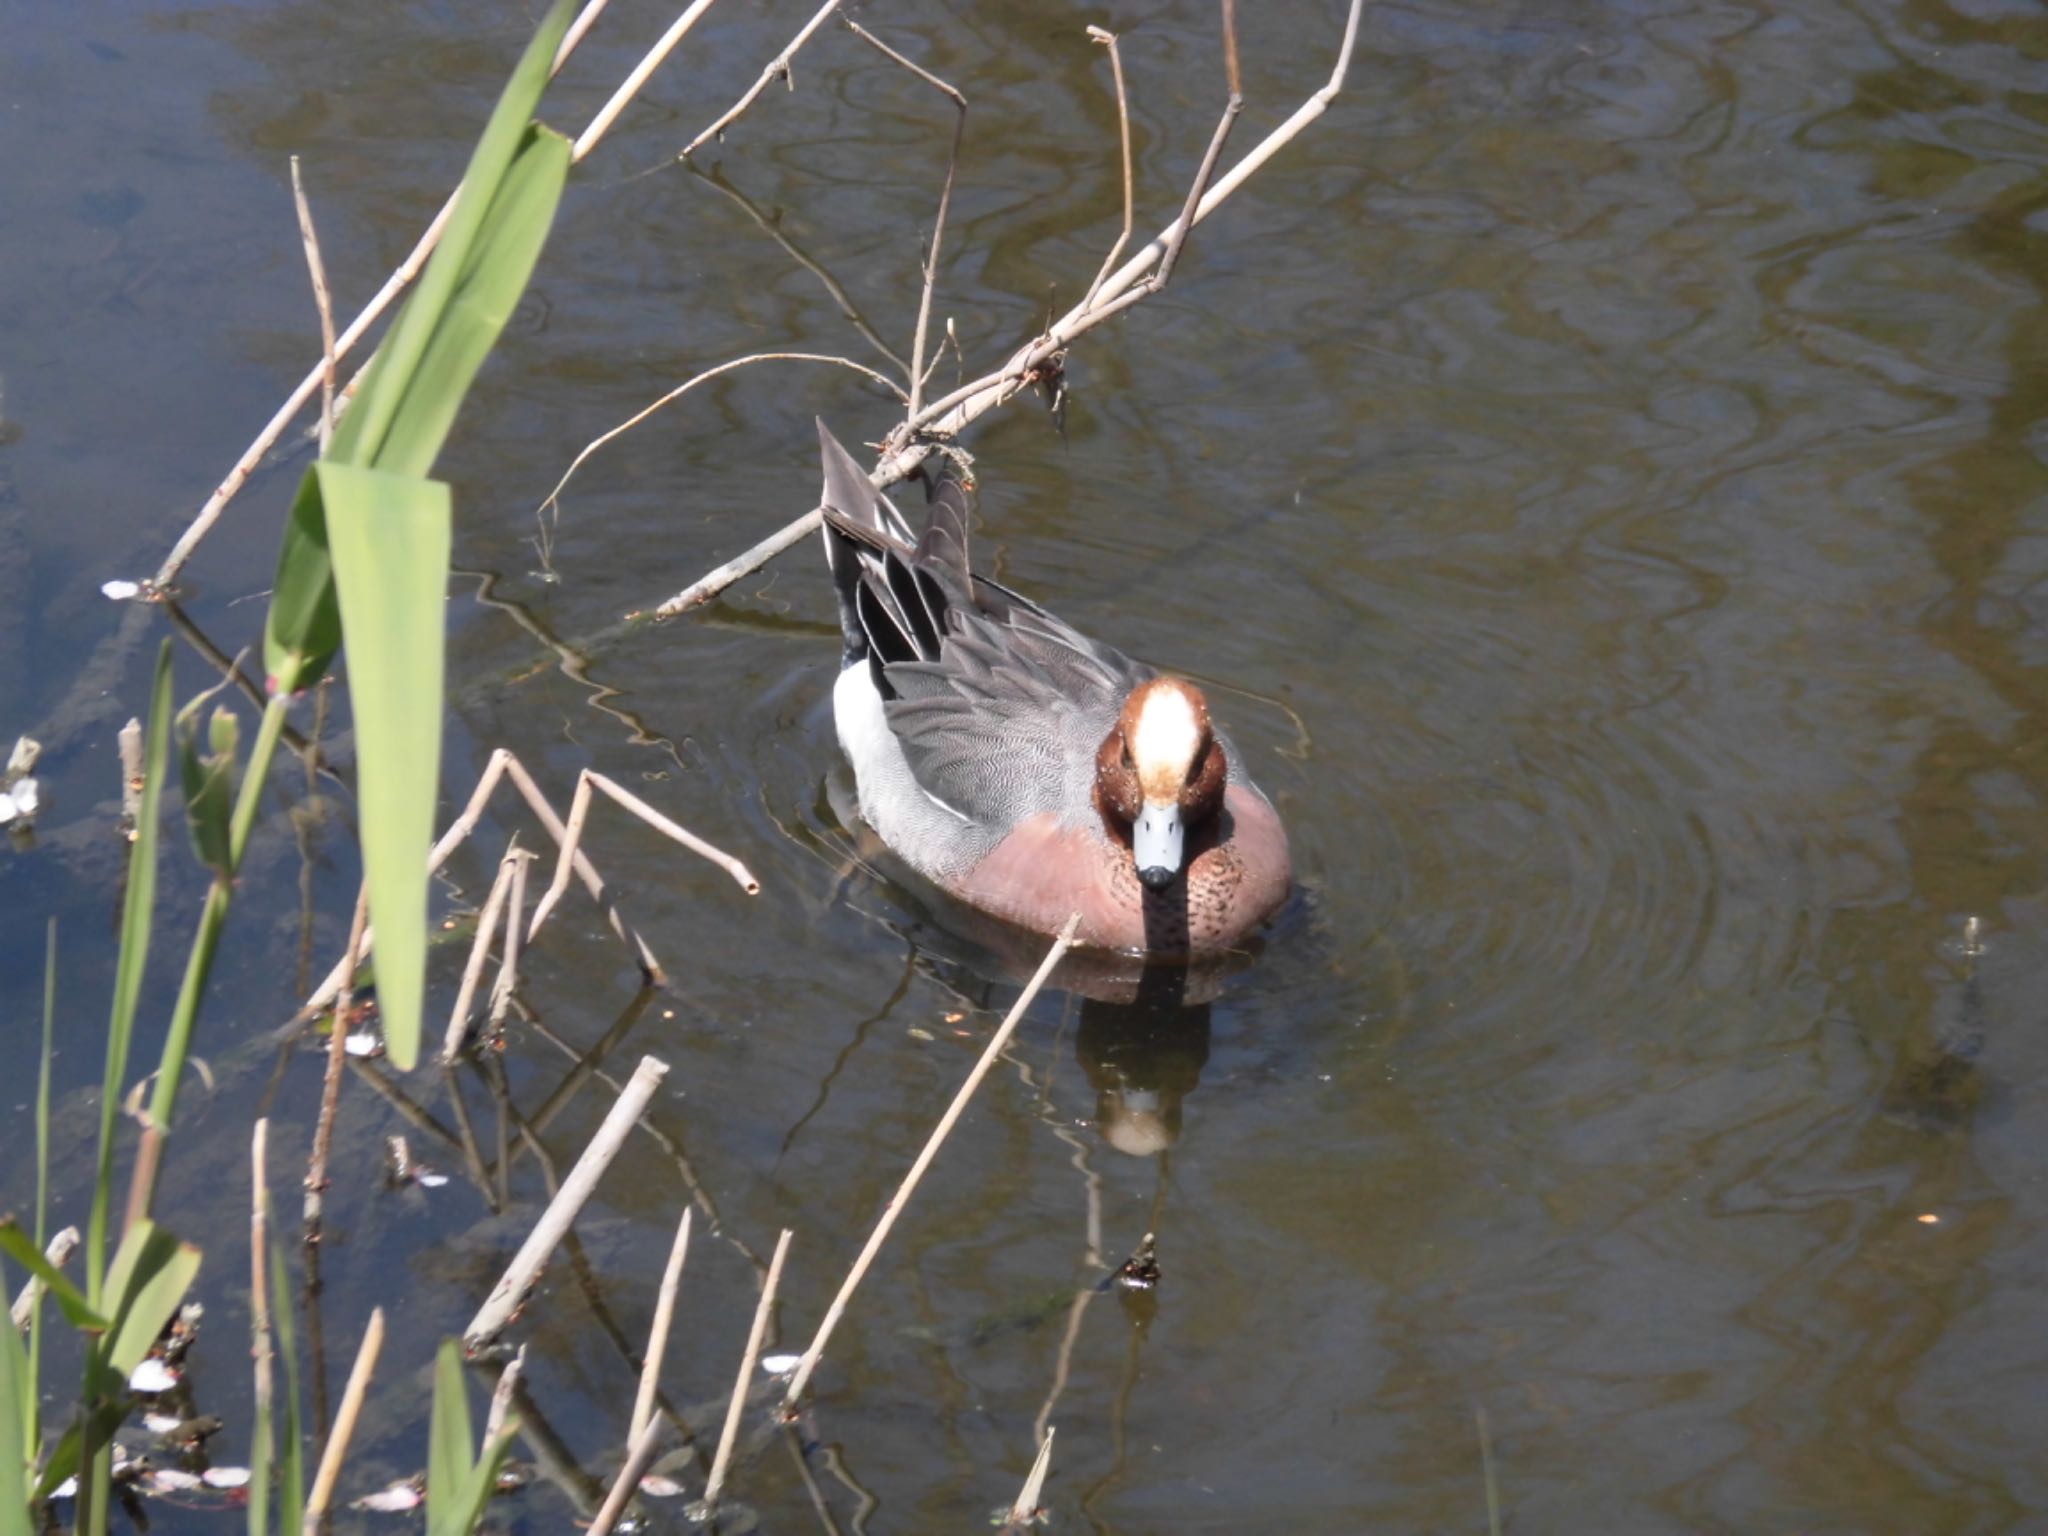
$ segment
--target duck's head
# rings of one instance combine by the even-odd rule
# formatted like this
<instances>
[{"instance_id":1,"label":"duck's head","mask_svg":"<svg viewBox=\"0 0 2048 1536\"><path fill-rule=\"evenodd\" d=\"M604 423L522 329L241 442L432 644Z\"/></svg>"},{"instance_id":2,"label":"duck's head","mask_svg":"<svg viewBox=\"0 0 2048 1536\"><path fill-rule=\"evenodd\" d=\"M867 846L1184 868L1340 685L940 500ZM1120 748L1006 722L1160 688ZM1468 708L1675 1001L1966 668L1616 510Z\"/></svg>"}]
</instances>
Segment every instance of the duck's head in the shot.
<instances>
[{"instance_id":1,"label":"duck's head","mask_svg":"<svg viewBox=\"0 0 2048 1536\"><path fill-rule=\"evenodd\" d=\"M1149 890L1165 890L1183 872L1189 835L1215 817L1222 806L1226 781L1225 753L1213 736L1207 703L1199 688L1181 679L1154 677L1132 689L1097 755L1097 800L1104 814L1128 838L1139 879Z\"/></svg>"}]
</instances>

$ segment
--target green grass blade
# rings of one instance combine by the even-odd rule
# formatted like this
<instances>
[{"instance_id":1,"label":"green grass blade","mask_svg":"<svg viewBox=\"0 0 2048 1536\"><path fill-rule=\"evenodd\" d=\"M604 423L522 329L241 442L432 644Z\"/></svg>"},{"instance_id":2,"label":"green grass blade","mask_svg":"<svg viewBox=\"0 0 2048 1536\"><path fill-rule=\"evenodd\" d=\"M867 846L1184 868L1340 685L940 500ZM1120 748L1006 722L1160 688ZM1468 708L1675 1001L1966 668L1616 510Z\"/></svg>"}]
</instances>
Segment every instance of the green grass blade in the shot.
<instances>
[{"instance_id":1,"label":"green grass blade","mask_svg":"<svg viewBox=\"0 0 2048 1536\"><path fill-rule=\"evenodd\" d=\"M472 1471L471 1424L459 1343L452 1339L443 1340L437 1356L431 1414L427 1493L427 1536L461 1536L470 1529L463 1507Z\"/></svg>"},{"instance_id":2,"label":"green grass blade","mask_svg":"<svg viewBox=\"0 0 2048 1536\"><path fill-rule=\"evenodd\" d=\"M329 453L332 459L362 467L381 463L385 437L399 414L415 371L441 321L475 241L529 125L547 81L552 59L572 17L571 0L558 0L547 13L507 83L479 139L437 249L378 354L353 404L338 427Z\"/></svg>"},{"instance_id":3,"label":"green grass blade","mask_svg":"<svg viewBox=\"0 0 2048 1536\"><path fill-rule=\"evenodd\" d=\"M48 1239L47 1222L50 1155L50 1114L58 944L58 924L54 915L49 921L47 931L43 1021L35 1112L36 1164L36 1206L34 1242L38 1251L46 1250ZM43 1327L42 1296L39 1292L30 1314L26 1363L29 1387L24 1407L23 1435L31 1465L41 1444L40 1391Z\"/></svg>"},{"instance_id":4,"label":"green grass blade","mask_svg":"<svg viewBox=\"0 0 2048 1536\"><path fill-rule=\"evenodd\" d=\"M291 1294L286 1290L287 1272L282 1245L273 1234L270 1246L272 1313L277 1332L279 1354L284 1363L285 1385L279 1529L280 1536L292 1536L303 1529L305 1505L304 1471L299 1386Z\"/></svg>"},{"instance_id":5,"label":"green grass blade","mask_svg":"<svg viewBox=\"0 0 2048 1536\"><path fill-rule=\"evenodd\" d=\"M416 1065L421 1037L427 943L427 857L433 837L441 744L446 590L452 522L449 492L441 483L321 462L319 472L349 645L348 681L357 737L359 815L370 910L378 942L378 999L391 1060L402 1071Z\"/></svg>"},{"instance_id":6,"label":"green grass blade","mask_svg":"<svg viewBox=\"0 0 2048 1536\"><path fill-rule=\"evenodd\" d=\"M301 482L288 515L265 630L265 666L273 696L289 697L313 684L324 673L341 646L342 632L317 476L310 466Z\"/></svg>"},{"instance_id":7,"label":"green grass blade","mask_svg":"<svg viewBox=\"0 0 2048 1536\"><path fill-rule=\"evenodd\" d=\"M47 1291L56 1298L62 1311L74 1327L87 1332L102 1333L110 1326L108 1319L81 1294L68 1278L50 1264L31 1236L12 1220L0 1222L0 1250L44 1282Z\"/></svg>"},{"instance_id":8,"label":"green grass blade","mask_svg":"<svg viewBox=\"0 0 2048 1536\"><path fill-rule=\"evenodd\" d=\"M35 1536L29 1508L28 1470L33 1450L30 1427L33 1421L35 1386L19 1333L4 1319L0 1319L0 1536ZM6 1287L0 1283L0 1296L6 1295Z\"/></svg>"},{"instance_id":9,"label":"green grass blade","mask_svg":"<svg viewBox=\"0 0 2048 1536\"><path fill-rule=\"evenodd\" d=\"M437 325L403 391L400 404L375 459L376 468L425 476L431 469L476 374L522 296L546 240L570 167L570 142L538 124L529 128L489 207Z\"/></svg>"},{"instance_id":10,"label":"green grass blade","mask_svg":"<svg viewBox=\"0 0 2048 1536\"><path fill-rule=\"evenodd\" d=\"M497 1476L516 1432L517 1424L509 1422L482 1447L478 1461L470 1471L451 1517L459 1521L445 1532L445 1536L467 1536L478 1527L495 1490ZM444 1536L429 1526L429 1536Z\"/></svg>"},{"instance_id":11,"label":"green grass blade","mask_svg":"<svg viewBox=\"0 0 2048 1536\"><path fill-rule=\"evenodd\" d=\"M153 684L144 760L144 781L130 860L108 1037L95 1175L86 1246L87 1296L98 1303L106 1261L106 1236L111 1193L115 1118L122 1094L136 1008L144 976L153 915L161 793L167 769L172 705L171 641L167 637L160 650Z\"/></svg>"},{"instance_id":12,"label":"green grass blade","mask_svg":"<svg viewBox=\"0 0 2048 1536\"><path fill-rule=\"evenodd\" d=\"M217 877L232 880L234 871L230 854L230 821L234 804L239 726L233 712L217 707L209 728L210 750L202 752L198 740L197 710L205 695L181 709L176 723L187 826L197 858Z\"/></svg>"},{"instance_id":13,"label":"green grass blade","mask_svg":"<svg viewBox=\"0 0 2048 1536\"><path fill-rule=\"evenodd\" d=\"M108 1278L110 1328L99 1352L101 1360L125 1381L139 1365L186 1294L201 1264L201 1252L145 1217L130 1226L111 1265Z\"/></svg>"}]
</instances>

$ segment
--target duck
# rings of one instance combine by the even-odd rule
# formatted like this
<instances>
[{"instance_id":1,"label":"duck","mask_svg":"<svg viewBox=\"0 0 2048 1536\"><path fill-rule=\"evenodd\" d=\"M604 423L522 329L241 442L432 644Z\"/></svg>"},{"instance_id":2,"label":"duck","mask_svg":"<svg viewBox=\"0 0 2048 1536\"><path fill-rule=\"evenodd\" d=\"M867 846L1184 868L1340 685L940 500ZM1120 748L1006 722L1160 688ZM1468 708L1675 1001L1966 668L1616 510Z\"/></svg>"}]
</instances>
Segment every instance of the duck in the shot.
<instances>
[{"instance_id":1,"label":"duck","mask_svg":"<svg viewBox=\"0 0 2048 1536\"><path fill-rule=\"evenodd\" d=\"M844 641L833 692L835 733L855 781L859 816L897 859L952 898L1014 927L1051 936L1077 914L1076 946L1150 956L1205 956L1236 949L1286 902L1293 881L1287 836L1280 819L1194 681L1162 672L1078 631L1029 598L970 569L970 491L956 470L925 471L928 523L918 534L820 420L822 530Z\"/></svg>"}]
</instances>

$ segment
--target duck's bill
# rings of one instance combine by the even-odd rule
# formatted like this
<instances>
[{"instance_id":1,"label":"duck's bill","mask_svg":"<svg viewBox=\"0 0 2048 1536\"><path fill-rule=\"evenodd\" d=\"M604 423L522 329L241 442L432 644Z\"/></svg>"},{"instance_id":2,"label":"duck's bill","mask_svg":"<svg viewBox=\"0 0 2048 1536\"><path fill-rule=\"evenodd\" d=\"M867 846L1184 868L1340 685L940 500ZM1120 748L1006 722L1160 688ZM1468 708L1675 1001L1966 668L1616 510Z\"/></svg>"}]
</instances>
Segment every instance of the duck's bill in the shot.
<instances>
[{"instance_id":1,"label":"duck's bill","mask_svg":"<svg viewBox=\"0 0 2048 1536\"><path fill-rule=\"evenodd\" d=\"M1146 800L1133 826L1132 842L1134 861L1141 881L1149 889L1162 890L1181 872L1184 850L1184 830L1180 807L1174 802L1162 803Z\"/></svg>"}]
</instances>

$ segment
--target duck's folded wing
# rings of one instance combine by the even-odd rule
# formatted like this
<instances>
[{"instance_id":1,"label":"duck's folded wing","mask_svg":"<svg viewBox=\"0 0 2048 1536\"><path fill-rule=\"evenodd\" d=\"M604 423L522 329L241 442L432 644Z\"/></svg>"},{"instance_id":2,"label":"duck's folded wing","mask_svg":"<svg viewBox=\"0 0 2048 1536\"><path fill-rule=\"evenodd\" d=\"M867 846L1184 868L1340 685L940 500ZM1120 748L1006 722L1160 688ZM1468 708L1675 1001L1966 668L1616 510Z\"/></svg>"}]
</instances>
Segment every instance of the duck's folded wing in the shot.
<instances>
[{"instance_id":1,"label":"duck's folded wing","mask_svg":"<svg viewBox=\"0 0 2048 1536\"><path fill-rule=\"evenodd\" d=\"M887 718L917 785L946 808L979 827L1006 830L1033 816L1049 812L1070 823L1091 815L1096 750L1113 725L1128 690L1151 673L1120 654L1086 640L1025 600L1018 599L997 617L953 608L939 659L888 664Z\"/></svg>"}]
</instances>

